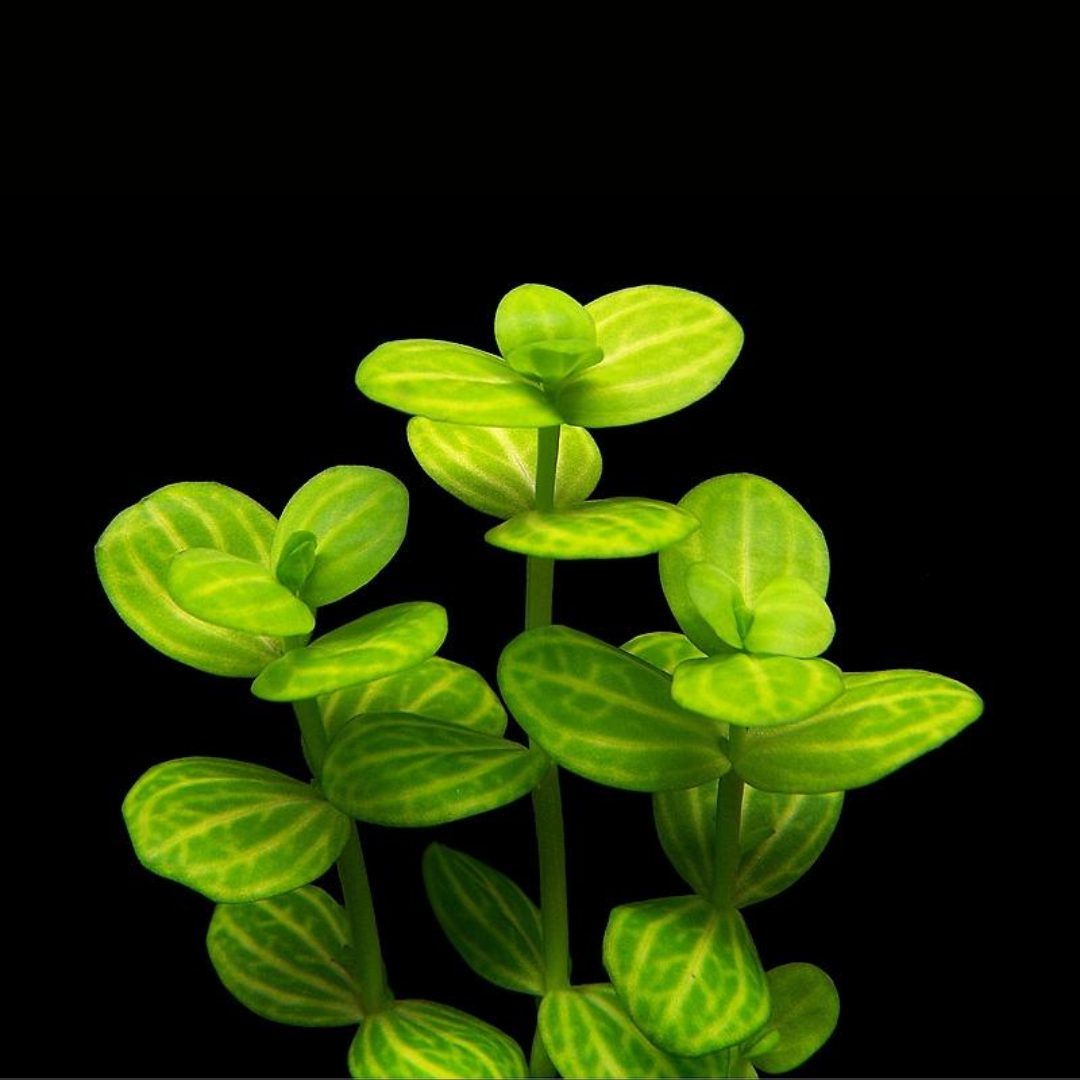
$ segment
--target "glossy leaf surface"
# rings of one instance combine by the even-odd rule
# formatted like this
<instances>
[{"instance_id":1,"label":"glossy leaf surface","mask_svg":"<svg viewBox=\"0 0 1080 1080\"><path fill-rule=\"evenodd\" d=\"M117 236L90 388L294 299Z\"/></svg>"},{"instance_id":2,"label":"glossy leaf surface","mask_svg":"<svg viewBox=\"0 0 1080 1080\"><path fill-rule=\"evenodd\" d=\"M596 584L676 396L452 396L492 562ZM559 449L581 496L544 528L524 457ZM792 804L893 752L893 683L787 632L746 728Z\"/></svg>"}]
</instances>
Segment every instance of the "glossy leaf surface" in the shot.
<instances>
[{"instance_id":1,"label":"glossy leaf surface","mask_svg":"<svg viewBox=\"0 0 1080 1080\"><path fill-rule=\"evenodd\" d=\"M592 317L586 308L566 293L550 286L530 283L518 286L505 295L498 305L495 318L495 336L500 351L504 357L520 347L536 343L572 339L593 343L597 339Z\"/></svg>"},{"instance_id":2,"label":"glossy leaf surface","mask_svg":"<svg viewBox=\"0 0 1080 1080\"><path fill-rule=\"evenodd\" d=\"M663 631L658 631L639 635L622 645L622 649L658 668L670 676L684 660L701 658L705 655L682 634Z\"/></svg>"},{"instance_id":3,"label":"glossy leaf surface","mask_svg":"<svg viewBox=\"0 0 1080 1080\"><path fill-rule=\"evenodd\" d=\"M815 657L829 647L835 633L835 624L827 603L806 580L794 577L783 577L772 580L759 594L753 608L752 622L745 636L745 646L750 652L779 654L792 657Z\"/></svg>"},{"instance_id":4,"label":"glossy leaf surface","mask_svg":"<svg viewBox=\"0 0 1080 1080\"><path fill-rule=\"evenodd\" d=\"M769 970L767 975L772 1001L772 1012L766 1034L776 1032L779 1037L774 1046L766 1051L749 1050L748 1054L756 1065L772 1074L787 1072L799 1066L815 1053L828 1040L836 1026L839 1015L839 998L834 984L825 972L811 964L793 963Z\"/></svg>"},{"instance_id":5,"label":"glossy leaf surface","mask_svg":"<svg viewBox=\"0 0 1080 1080\"><path fill-rule=\"evenodd\" d=\"M299 593L314 567L317 553L317 537L309 531L301 530L289 534L276 558L276 566L275 573L278 581L295 594Z\"/></svg>"}]
</instances>

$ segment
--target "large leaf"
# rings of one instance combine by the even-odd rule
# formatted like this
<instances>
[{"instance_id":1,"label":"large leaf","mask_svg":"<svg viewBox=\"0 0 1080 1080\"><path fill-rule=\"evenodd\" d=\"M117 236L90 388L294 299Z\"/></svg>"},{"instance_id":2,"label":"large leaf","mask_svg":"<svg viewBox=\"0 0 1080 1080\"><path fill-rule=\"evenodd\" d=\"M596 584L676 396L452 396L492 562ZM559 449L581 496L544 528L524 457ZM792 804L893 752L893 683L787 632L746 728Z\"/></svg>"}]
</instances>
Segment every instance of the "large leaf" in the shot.
<instances>
[{"instance_id":1,"label":"large leaf","mask_svg":"<svg viewBox=\"0 0 1080 1080\"><path fill-rule=\"evenodd\" d=\"M505 710L489 684L474 670L440 657L432 657L412 667L390 676L323 696L318 700L326 732L331 738L349 720L361 714L403 712L440 720L495 735L503 735L508 720Z\"/></svg>"},{"instance_id":2,"label":"large leaf","mask_svg":"<svg viewBox=\"0 0 1080 1080\"><path fill-rule=\"evenodd\" d=\"M595 323L597 344L603 351L603 361L568 378L558 396L558 407L568 422L588 427L606 427L636 423L675 412L709 393L723 378L738 355L744 333L733 317L715 301L696 293L672 287L650 285L626 289L600 297L585 307Z\"/></svg>"},{"instance_id":3,"label":"large leaf","mask_svg":"<svg viewBox=\"0 0 1080 1080\"><path fill-rule=\"evenodd\" d=\"M748 731L737 751L736 767L745 781L765 790L815 793L850 789L870 784L956 735L982 713L982 700L966 686L945 677L920 671L901 670L844 675L844 695L817 714L796 724Z\"/></svg>"},{"instance_id":4,"label":"large leaf","mask_svg":"<svg viewBox=\"0 0 1080 1080\"><path fill-rule=\"evenodd\" d=\"M829 572L828 550L821 530L793 498L768 480L749 474L734 474L709 479L691 490L678 504L699 519L702 527L679 544L666 549L660 556L661 583L669 605L679 624L693 642L708 653L727 651L725 645L696 607L687 587L687 572L694 563L705 562L717 567L735 582L746 605L752 609L764 587L779 577L802 577L819 595L825 596Z\"/></svg>"},{"instance_id":5,"label":"large leaf","mask_svg":"<svg viewBox=\"0 0 1080 1080\"><path fill-rule=\"evenodd\" d=\"M357 386L367 397L401 411L438 420L489 426L537 428L561 423L562 417L538 386L497 357L483 351L448 342L433 340L400 340L380 345L361 362L356 378Z\"/></svg>"},{"instance_id":6,"label":"large leaf","mask_svg":"<svg viewBox=\"0 0 1080 1080\"><path fill-rule=\"evenodd\" d=\"M639 635L622 645L622 649L671 675L682 662L688 659L702 658L704 654L682 634L663 631L657 631Z\"/></svg>"},{"instance_id":7,"label":"large leaf","mask_svg":"<svg viewBox=\"0 0 1080 1080\"><path fill-rule=\"evenodd\" d=\"M582 503L569 508L546 511L533 510L519 515L488 531L484 539L497 547L534 557L560 559L602 559L640 556L654 553L684 538L699 526L694 517L667 503L643 498L614 498Z\"/></svg>"},{"instance_id":8,"label":"large leaf","mask_svg":"<svg viewBox=\"0 0 1080 1080\"><path fill-rule=\"evenodd\" d=\"M783 1073L798 1067L823 1046L835 1029L839 1015L839 998L834 984L825 972L811 964L793 963L769 970L767 974L772 1003L772 1011L768 1026L754 1043L771 1049L758 1051L752 1045L746 1053L756 1065L770 1073Z\"/></svg>"},{"instance_id":9,"label":"large leaf","mask_svg":"<svg viewBox=\"0 0 1080 1080\"><path fill-rule=\"evenodd\" d=\"M544 967L542 925L539 909L511 879L479 860L436 842L428 847L423 858L423 877L429 901L444 932L469 966L486 980L506 989L537 995L544 993Z\"/></svg>"},{"instance_id":10,"label":"large leaf","mask_svg":"<svg viewBox=\"0 0 1080 1080\"><path fill-rule=\"evenodd\" d=\"M167 581L170 564L179 551L194 547L208 547L270 567L269 554L277 521L266 509L236 490L215 483L182 483L165 486L117 516L104 531L95 549L97 567L105 592L121 617L139 636L164 654L203 671L230 676L255 676L281 653L281 642L210 624L184 611L169 595Z\"/></svg>"},{"instance_id":11,"label":"large leaf","mask_svg":"<svg viewBox=\"0 0 1080 1080\"><path fill-rule=\"evenodd\" d=\"M394 826L423 826L439 824L478 814L513 801L530 791L551 765L545 754L511 741L452 724L405 714L384 714L358 718L342 727L330 745L324 762L322 780L328 799L359 820Z\"/></svg>"},{"instance_id":12,"label":"large leaf","mask_svg":"<svg viewBox=\"0 0 1080 1080\"><path fill-rule=\"evenodd\" d=\"M359 1078L451 1078L455 1080L515 1080L529 1075L526 1063L517 1043L499 1030L465 1013L441 1004L419 1000L399 1000L386 1010L368 1017L361 1024L349 1052L350 1075Z\"/></svg>"},{"instance_id":13,"label":"large leaf","mask_svg":"<svg viewBox=\"0 0 1080 1080\"><path fill-rule=\"evenodd\" d=\"M314 626L314 617L308 606L291 592L263 565L211 548L192 548L176 554L169 567L167 585L170 595L188 613L219 626L261 635L292 636L309 634Z\"/></svg>"},{"instance_id":14,"label":"large leaf","mask_svg":"<svg viewBox=\"0 0 1080 1080\"><path fill-rule=\"evenodd\" d=\"M408 444L424 471L440 486L474 509L505 520L535 507L537 429L470 426L414 417L407 425ZM601 474L601 453L591 435L581 427L563 426L560 435L554 502L555 507L565 507L584 501L594 491Z\"/></svg>"},{"instance_id":15,"label":"large leaf","mask_svg":"<svg viewBox=\"0 0 1080 1080\"><path fill-rule=\"evenodd\" d=\"M306 700L359 684L386 677L420 663L438 650L447 634L446 611L439 605L426 602L415 602L394 605L375 611L321 637L306 647L293 649L265 669L252 686L255 696L272 701Z\"/></svg>"},{"instance_id":16,"label":"large leaf","mask_svg":"<svg viewBox=\"0 0 1080 1080\"><path fill-rule=\"evenodd\" d=\"M254 1013L276 1022L304 1026L342 1026L357 1023L362 1017L359 988L345 960L350 936L345 909L321 889L311 885L286 894L251 903L217 905L207 934L207 949L217 974L228 990Z\"/></svg>"},{"instance_id":17,"label":"large leaf","mask_svg":"<svg viewBox=\"0 0 1080 1080\"><path fill-rule=\"evenodd\" d=\"M768 1019L770 1007L768 988L752 939L738 910L719 909L697 896L661 899L619 906L612 911L604 941L604 962L612 981L635 1022L650 1040L674 1055L697 1056L733 1046L754 1034Z\"/></svg>"},{"instance_id":18,"label":"large leaf","mask_svg":"<svg viewBox=\"0 0 1080 1080\"><path fill-rule=\"evenodd\" d=\"M317 608L347 596L376 576L395 554L404 538L408 515L408 493L396 478L380 469L361 466L339 466L325 470L306 482L290 499L281 516L271 554L275 566L291 537L298 532L309 532L316 537L315 562L300 591L300 598Z\"/></svg>"},{"instance_id":19,"label":"large leaf","mask_svg":"<svg viewBox=\"0 0 1080 1080\"><path fill-rule=\"evenodd\" d=\"M729 767L720 747L720 733L715 723L680 708L670 698L670 679L655 667L599 640L562 626L536 628L518 636L503 650L497 678L505 701L523 729L561 765L599 783L632 790L651 791L691 786L719 776Z\"/></svg>"},{"instance_id":20,"label":"large leaf","mask_svg":"<svg viewBox=\"0 0 1080 1080\"><path fill-rule=\"evenodd\" d=\"M275 771L246 763L208 757L193 757L166 762L151 769L136 782L123 803L123 813L136 852L142 864L155 873L187 885L214 900L227 903L254 901L286 892L315 880L333 864L345 843L351 826L349 820L311 787Z\"/></svg>"}]
</instances>

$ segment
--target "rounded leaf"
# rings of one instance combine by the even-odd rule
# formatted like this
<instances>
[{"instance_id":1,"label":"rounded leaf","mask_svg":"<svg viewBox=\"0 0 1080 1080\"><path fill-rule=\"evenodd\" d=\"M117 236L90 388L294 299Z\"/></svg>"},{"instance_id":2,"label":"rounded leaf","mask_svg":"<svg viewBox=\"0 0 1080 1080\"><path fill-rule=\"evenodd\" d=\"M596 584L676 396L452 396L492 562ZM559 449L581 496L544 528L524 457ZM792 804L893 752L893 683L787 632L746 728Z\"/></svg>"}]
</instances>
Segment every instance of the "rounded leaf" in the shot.
<instances>
[{"instance_id":1,"label":"rounded leaf","mask_svg":"<svg viewBox=\"0 0 1080 1080\"><path fill-rule=\"evenodd\" d=\"M696 610L725 645L737 650L744 648L744 629L750 625L750 616L737 585L729 575L710 563L702 562L691 564L686 570L686 589Z\"/></svg>"},{"instance_id":2,"label":"rounded leaf","mask_svg":"<svg viewBox=\"0 0 1080 1080\"><path fill-rule=\"evenodd\" d=\"M670 676L684 660L701 658L705 655L683 634L662 631L640 634L622 645L622 649L658 668Z\"/></svg>"},{"instance_id":3,"label":"rounded leaf","mask_svg":"<svg viewBox=\"0 0 1080 1080\"><path fill-rule=\"evenodd\" d=\"M505 295L498 305L495 320L495 337L501 353L505 357L518 348L536 343L573 339L579 339L591 344L595 343L596 333L592 317L584 306L564 292L550 286L535 284L525 284L515 288Z\"/></svg>"},{"instance_id":4,"label":"rounded leaf","mask_svg":"<svg viewBox=\"0 0 1080 1080\"><path fill-rule=\"evenodd\" d=\"M584 339L569 339L558 341L549 341L525 345L511 351L506 357L508 365L518 372L547 384L556 386L570 375L599 363L603 357L602 350Z\"/></svg>"},{"instance_id":5,"label":"rounded leaf","mask_svg":"<svg viewBox=\"0 0 1080 1080\"><path fill-rule=\"evenodd\" d=\"M311 532L301 530L291 534L285 541L276 559L275 573L278 580L294 594L299 593L315 565L317 544L317 537Z\"/></svg>"},{"instance_id":6,"label":"rounded leaf","mask_svg":"<svg viewBox=\"0 0 1080 1080\"><path fill-rule=\"evenodd\" d=\"M835 623L828 605L806 580L794 577L782 577L773 580L761 591L753 608L752 622L745 637L745 647L749 652L775 654L795 657L814 657L827 649L835 633Z\"/></svg>"},{"instance_id":7,"label":"rounded leaf","mask_svg":"<svg viewBox=\"0 0 1080 1080\"><path fill-rule=\"evenodd\" d=\"M747 1052L753 1063L772 1074L788 1072L806 1061L824 1045L835 1029L839 1016L839 997L834 984L825 972L813 965L804 963L793 963L769 970L767 975L772 1001L772 1012L765 1036L776 1033L779 1037L767 1051L756 1051L752 1046Z\"/></svg>"}]
</instances>

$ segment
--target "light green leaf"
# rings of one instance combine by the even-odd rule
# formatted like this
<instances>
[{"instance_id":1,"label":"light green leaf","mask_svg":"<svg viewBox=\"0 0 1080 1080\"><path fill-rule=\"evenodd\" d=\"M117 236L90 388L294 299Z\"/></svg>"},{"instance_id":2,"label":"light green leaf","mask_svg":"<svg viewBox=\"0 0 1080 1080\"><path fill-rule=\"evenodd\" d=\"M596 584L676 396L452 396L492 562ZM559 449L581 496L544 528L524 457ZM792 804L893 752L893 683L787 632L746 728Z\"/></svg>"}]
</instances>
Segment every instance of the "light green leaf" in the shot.
<instances>
[{"instance_id":1,"label":"light green leaf","mask_svg":"<svg viewBox=\"0 0 1080 1080\"><path fill-rule=\"evenodd\" d=\"M564 419L536 384L497 357L473 348L438 340L401 340L380 345L361 362L356 379L359 390L373 400L408 413L432 419L488 426L537 428L559 424Z\"/></svg>"},{"instance_id":2,"label":"light green leaf","mask_svg":"<svg viewBox=\"0 0 1080 1080\"><path fill-rule=\"evenodd\" d=\"M597 344L604 352L604 361L569 377L556 398L566 421L588 427L606 427L636 423L675 412L709 393L723 378L742 348L743 332L732 316L716 302L695 292L671 287L649 285L623 290L600 297L585 307L595 323Z\"/></svg>"},{"instance_id":3,"label":"light green leaf","mask_svg":"<svg viewBox=\"0 0 1080 1080\"><path fill-rule=\"evenodd\" d=\"M650 664L589 636L561 626L536 628L518 636L505 649L499 662L498 681L503 697L521 727L560 764L571 771L608 786L647 791L692 786L725 773L729 765L720 748L720 733L715 724L680 708L671 699L669 678Z\"/></svg>"},{"instance_id":4,"label":"light green leaf","mask_svg":"<svg viewBox=\"0 0 1080 1080\"><path fill-rule=\"evenodd\" d=\"M348 721L361 714L403 712L439 720L495 735L503 735L508 721L505 710L487 682L474 670L440 657L432 657L402 672L330 694L318 699L326 733L331 737Z\"/></svg>"},{"instance_id":5,"label":"light green leaf","mask_svg":"<svg viewBox=\"0 0 1080 1080\"><path fill-rule=\"evenodd\" d=\"M314 626L314 617L310 609L292 593L263 565L211 548L191 548L177 554L171 562L167 576L167 588L172 599L188 613L216 625L260 635L290 636L310 633Z\"/></svg>"},{"instance_id":6,"label":"light green leaf","mask_svg":"<svg viewBox=\"0 0 1080 1080\"><path fill-rule=\"evenodd\" d=\"M699 526L694 517L667 503L643 498L614 498L587 502L568 508L549 511L532 510L521 514L488 531L484 538L494 546L530 556L558 559L604 559L640 556L654 553L684 538Z\"/></svg>"},{"instance_id":7,"label":"light green leaf","mask_svg":"<svg viewBox=\"0 0 1080 1080\"><path fill-rule=\"evenodd\" d=\"M768 1051L752 1047L746 1052L756 1065L772 1074L788 1072L806 1061L824 1045L836 1027L839 1015L839 998L834 984L825 972L811 964L793 963L769 970L767 975L772 1001L772 1013L764 1037L775 1031L780 1037Z\"/></svg>"},{"instance_id":8,"label":"light green leaf","mask_svg":"<svg viewBox=\"0 0 1080 1080\"><path fill-rule=\"evenodd\" d=\"M472 816L516 800L531 790L551 765L544 754L509 740L443 722L402 714L364 716L345 725L330 743L323 767L323 785L328 799L351 816L377 824L412 827L439 824Z\"/></svg>"},{"instance_id":9,"label":"light green leaf","mask_svg":"<svg viewBox=\"0 0 1080 1080\"><path fill-rule=\"evenodd\" d=\"M724 644L733 649L742 649L744 645L744 633L751 623L751 617L736 583L727 573L710 563L702 562L692 564L687 568L686 588L692 603L698 612Z\"/></svg>"},{"instance_id":10,"label":"light green leaf","mask_svg":"<svg viewBox=\"0 0 1080 1080\"><path fill-rule=\"evenodd\" d=\"M561 341L549 341L525 345L511 351L506 358L510 367L528 377L536 379L554 388L572 374L598 364L603 358L603 350L583 339L568 339Z\"/></svg>"},{"instance_id":11,"label":"light green leaf","mask_svg":"<svg viewBox=\"0 0 1080 1080\"><path fill-rule=\"evenodd\" d=\"M160 652L200 670L227 676L255 676L282 652L280 641L215 626L191 615L176 604L167 590L167 574L176 553L192 547L210 547L270 567L269 552L277 521L266 509L236 490L214 483L181 483L165 486L115 517L95 546L96 565L105 592L121 617L137 634Z\"/></svg>"},{"instance_id":12,"label":"light green leaf","mask_svg":"<svg viewBox=\"0 0 1080 1080\"><path fill-rule=\"evenodd\" d=\"M350 940L346 911L322 889L306 885L289 893L252 903L217 905L207 934L207 948L214 967L223 984L241 1002L258 1015L279 1023L316 1027L353 1025L362 1018L359 988L344 959Z\"/></svg>"},{"instance_id":13,"label":"light green leaf","mask_svg":"<svg viewBox=\"0 0 1080 1080\"><path fill-rule=\"evenodd\" d=\"M428 847L423 858L423 877L429 901L442 928L463 959L480 976L505 989L536 995L544 994L544 966L541 916L538 908L514 882L498 871L479 860L436 842Z\"/></svg>"},{"instance_id":14,"label":"light green leaf","mask_svg":"<svg viewBox=\"0 0 1080 1080\"><path fill-rule=\"evenodd\" d=\"M253 693L264 700L277 701L307 700L358 684L386 677L420 663L438 650L447 634L446 611L439 605L423 601L393 605L368 614L316 640L306 647L293 649L265 669L252 686Z\"/></svg>"},{"instance_id":15,"label":"light green leaf","mask_svg":"<svg viewBox=\"0 0 1080 1080\"><path fill-rule=\"evenodd\" d=\"M770 1007L768 988L752 939L738 910L716 908L697 896L662 899L619 906L612 911L604 941L604 962L612 981L633 1019L649 1039L670 1053L693 1057L733 1046L754 1034L768 1019Z\"/></svg>"},{"instance_id":16,"label":"light green leaf","mask_svg":"<svg viewBox=\"0 0 1080 1080\"><path fill-rule=\"evenodd\" d=\"M351 822L309 786L275 771L246 763L208 757L193 757L166 762L151 769L136 782L123 803L123 813L134 848L142 864L155 873L187 885L211 899L226 903L254 901L286 892L315 880L333 864L347 839Z\"/></svg>"},{"instance_id":17,"label":"light green leaf","mask_svg":"<svg viewBox=\"0 0 1080 1080\"><path fill-rule=\"evenodd\" d=\"M505 520L535 506L537 435L536 429L469 426L415 417L408 422L407 433L411 450L427 475L447 491L472 508ZM557 508L582 502L593 492L601 475L601 454L591 435L581 427L562 426L560 437L554 503Z\"/></svg>"},{"instance_id":18,"label":"light green leaf","mask_svg":"<svg viewBox=\"0 0 1080 1080\"><path fill-rule=\"evenodd\" d=\"M779 654L794 657L815 657L829 647L835 633L835 622L826 602L806 580L794 577L781 577L773 580L761 591L753 608L752 622L745 638L745 648L751 652Z\"/></svg>"},{"instance_id":19,"label":"light green leaf","mask_svg":"<svg viewBox=\"0 0 1080 1080\"><path fill-rule=\"evenodd\" d=\"M845 693L824 710L794 725L749 731L739 747L736 766L744 780L764 790L814 793L852 789L870 784L953 737L982 714L982 700L962 683L925 671L900 670L844 675Z\"/></svg>"},{"instance_id":20,"label":"light green leaf","mask_svg":"<svg viewBox=\"0 0 1080 1080\"><path fill-rule=\"evenodd\" d=\"M293 533L286 539L276 560L276 578L294 594L299 593L314 567L317 553L317 537L311 532L302 530Z\"/></svg>"},{"instance_id":21,"label":"light green leaf","mask_svg":"<svg viewBox=\"0 0 1080 1080\"><path fill-rule=\"evenodd\" d=\"M398 550L405 534L408 515L408 494L401 482L381 469L359 466L339 466L325 470L306 482L290 499L281 516L270 557L275 566L292 536L299 531L311 532L317 539L315 564L300 590L300 598L318 608L347 596L376 576Z\"/></svg>"},{"instance_id":22,"label":"light green leaf","mask_svg":"<svg viewBox=\"0 0 1080 1080\"><path fill-rule=\"evenodd\" d=\"M368 1017L362 1022L349 1051L350 1076L372 1080L392 1080L396 1078L449 1078L453 1080L516 1080L530 1075L519 1045L503 1032L465 1013L441 1004L419 1000L399 1000L386 1010Z\"/></svg>"},{"instance_id":23,"label":"light green leaf","mask_svg":"<svg viewBox=\"0 0 1080 1080\"><path fill-rule=\"evenodd\" d=\"M683 707L724 722L744 726L768 726L789 724L816 713L840 695L845 689L840 671L829 662L818 659L800 659L783 656L752 656L743 652L683 662L674 674L672 688L673 699Z\"/></svg>"},{"instance_id":24,"label":"light green leaf","mask_svg":"<svg viewBox=\"0 0 1080 1080\"><path fill-rule=\"evenodd\" d=\"M705 655L682 634L663 631L658 631L639 635L622 645L622 649L671 675L682 662L688 659L700 658Z\"/></svg>"},{"instance_id":25,"label":"light green leaf","mask_svg":"<svg viewBox=\"0 0 1080 1080\"><path fill-rule=\"evenodd\" d=\"M596 333L592 317L584 306L564 292L550 286L535 284L525 284L515 288L505 295L498 305L495 320L495 337L501 353L505 356L518 348L535 343L574 339L595 343Z\"/></svg>"},{"instance_id":26,"label":"light green leaf","mask_svg":"<svg viewBox=\"0 0 1080 1080\"><path fill-rule=\"evenodd\" d=\"M661 582L667 601L681 628L695 644L708 653L727 651L723 642L698 611L689 594L686 577L689 566L705 561L733 578L746 605L752 609L765 586L778 577L798 577L807 581L822 597L826 593L829 571L828 549L820 529L794 499L770 481L750 474L734 474L710 479L691 490L678 504L699 519L702 527L684 541L665 550L660 557Z\"/></svg>"}]
</instances>

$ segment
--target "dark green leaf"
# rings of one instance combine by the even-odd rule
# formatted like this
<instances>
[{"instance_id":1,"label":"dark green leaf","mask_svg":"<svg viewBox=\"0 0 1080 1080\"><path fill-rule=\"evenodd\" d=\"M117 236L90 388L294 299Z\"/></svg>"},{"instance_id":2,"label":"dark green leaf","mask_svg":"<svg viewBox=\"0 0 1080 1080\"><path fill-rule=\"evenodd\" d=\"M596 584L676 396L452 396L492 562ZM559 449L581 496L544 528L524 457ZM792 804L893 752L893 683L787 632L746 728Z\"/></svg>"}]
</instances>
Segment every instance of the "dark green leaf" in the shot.
<instances>
[{"instance_id":1,"label":"dark green leaf","mask_svg":"<svg viewBox=\"0 0 1080 1080\"><path fill-rule=\"evenodd\" d=\"M682 634L662 631L640 634L622 645L622 649L636 656L669 675L685 660L699 658L705 655Z\"/></svg>"},{"instance_id":2,"label":"dark green leaf","mask_svg":"<svg viewBox=\"0 0 1080 1080\"><path fill-rule=\"evenodd\" d=\"M811 964L793 963L769 970L767 975L772 1001L772 1015L762 1038L778 1032L779 1038L768 1050L749 1047L746 1054L761 1068L773 1074L787 1072L799 1066L815 1053L828 1040L836 1026L839 1015L839 998L833 982L825 972Z\"/></svg>"}]
</instances>

